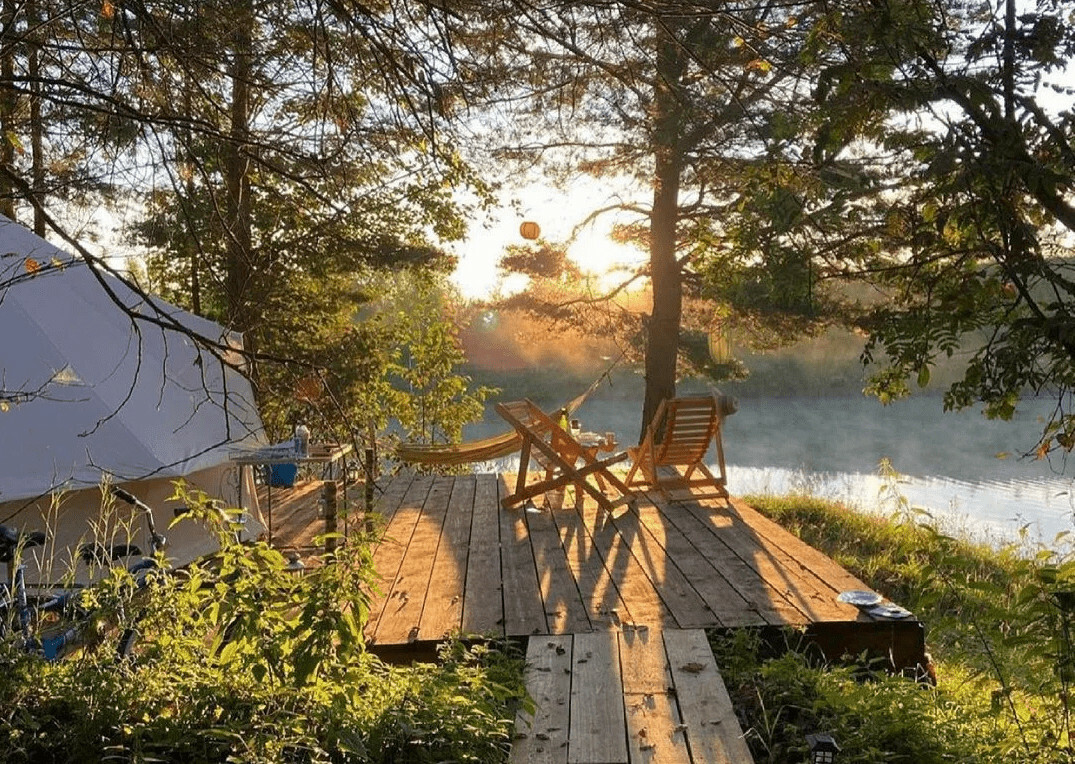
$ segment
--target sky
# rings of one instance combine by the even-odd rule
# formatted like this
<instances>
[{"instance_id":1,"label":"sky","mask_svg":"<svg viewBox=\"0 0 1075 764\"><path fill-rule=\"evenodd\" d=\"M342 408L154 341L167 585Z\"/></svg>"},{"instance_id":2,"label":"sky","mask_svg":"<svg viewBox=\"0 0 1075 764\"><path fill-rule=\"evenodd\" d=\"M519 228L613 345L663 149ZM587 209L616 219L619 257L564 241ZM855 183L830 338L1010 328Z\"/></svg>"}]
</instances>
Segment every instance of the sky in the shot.
<instances>
[{"instance_id":1,"label":"sky","mask_svg":"<svg viewBox=\"0 0 1075 764\"><path fill-rule=\"evenodd\" d=\"M519 201L517 208L506 204L471 222L469 236L463 241L450 247L460 260L452 279L465 298L476 299L490 297L499 285L504 293L510 293L525 288L526 278L516 275L505 279L496 267L507 246L528 244L518 230L524 221L535 221L541 229L541 238L551 242L566 241L592 211L615 203L614 188L602 186L597 180L585 179L575 183L571 190L563 191L539 184L523 187L513 194ZM640 250L611 241L609 233L614 223L629 220L620 212L618 218L611 213L578 230L568 250L569 257L581 268L596 274L605 274L611 269L630 269L645 262L649 256ZM609 277L609 283L617 280L614 275Z\"/></svg>"}]
</instances>

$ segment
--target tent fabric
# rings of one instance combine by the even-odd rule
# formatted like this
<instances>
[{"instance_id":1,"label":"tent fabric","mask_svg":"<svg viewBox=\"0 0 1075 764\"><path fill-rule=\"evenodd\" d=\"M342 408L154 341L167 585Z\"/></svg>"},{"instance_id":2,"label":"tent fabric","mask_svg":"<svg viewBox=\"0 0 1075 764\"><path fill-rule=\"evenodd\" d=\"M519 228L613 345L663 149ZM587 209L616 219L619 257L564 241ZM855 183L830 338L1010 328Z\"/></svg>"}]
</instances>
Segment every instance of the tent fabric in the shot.
<instances>
[{"instance_id":1,"label":"tent fabric","mask_svg":"<svg viewBox=\"0 0 1075 764\"><path fill-rule=\"evenodd\" d=\"M72 490L98 485L106 474L116 483L151 478L174 478L227 462L230 447L265 443L264 434L249 382L209 353L200 350L188 335L133 318L116 303L82 259L72 257L18 224L0 216L0 396L0 503L36 497L59 489ZM152 317L158 309L187 329L213 340L229 340L224 327L158 300L151 304L116 278L104 274L105 283L129 311Z\"/></svg>"}]
</instances>

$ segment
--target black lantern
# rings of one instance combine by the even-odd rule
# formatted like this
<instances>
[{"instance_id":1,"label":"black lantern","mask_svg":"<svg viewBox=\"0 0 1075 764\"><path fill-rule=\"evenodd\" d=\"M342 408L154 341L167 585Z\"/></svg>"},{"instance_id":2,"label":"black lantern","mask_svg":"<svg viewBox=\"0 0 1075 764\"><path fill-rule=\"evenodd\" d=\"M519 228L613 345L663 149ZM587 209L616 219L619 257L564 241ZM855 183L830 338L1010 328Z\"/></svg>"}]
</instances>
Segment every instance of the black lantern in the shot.
<instances>
[{"instance_id":1,"label":"black lantern","mask_svg":"<svg viewBox=\"0 0 1075 764\"><path fill-rule=\"evenodd\" d=\"M836 755L841 750L832 735L826 733L806 734L806 740L808 744L810 752L810 760L811 764L830 764L836 761Z\"/></svg>"}]
</instances>

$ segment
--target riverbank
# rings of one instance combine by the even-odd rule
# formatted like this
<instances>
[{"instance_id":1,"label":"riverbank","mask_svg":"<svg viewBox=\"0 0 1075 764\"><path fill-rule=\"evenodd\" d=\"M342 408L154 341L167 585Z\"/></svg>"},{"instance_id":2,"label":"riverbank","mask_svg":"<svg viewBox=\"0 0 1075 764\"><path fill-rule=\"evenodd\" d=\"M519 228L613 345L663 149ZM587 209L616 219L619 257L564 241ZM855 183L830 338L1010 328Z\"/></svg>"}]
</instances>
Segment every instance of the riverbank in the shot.
<instances>
[{"instance_id":1,"label":"riverbank","mask_svg":"<svg viewBox=\"0 0 1075 764\"><path fill-rule=\"evenodd\" d=\"M1075 601L1075 561L1070 546L1054 549L1011 545L999 548L946 536L907 513L886 518L852 511L841 505L803 496L751 496L748 502L849 569L876 590L913 611L924 623L940 683L934 690L869 671L869 667L823 668L789 636L791 650L776 656L746 635L714 640L714 649L757 762L805 761L805 733L831 732L841 747L840 762L1075 762L1070 735L1070 688L1075 676L1072 647L1072 624Z\"/></svg>"}]
</instances>

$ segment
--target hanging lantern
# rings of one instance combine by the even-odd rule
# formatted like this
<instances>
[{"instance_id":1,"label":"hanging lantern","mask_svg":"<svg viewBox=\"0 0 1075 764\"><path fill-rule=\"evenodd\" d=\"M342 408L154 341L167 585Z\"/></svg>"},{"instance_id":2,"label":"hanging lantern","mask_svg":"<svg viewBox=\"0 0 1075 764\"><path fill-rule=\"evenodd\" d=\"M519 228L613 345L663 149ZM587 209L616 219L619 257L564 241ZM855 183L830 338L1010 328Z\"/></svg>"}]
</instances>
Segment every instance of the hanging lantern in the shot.
<instances>
[{"instance_id":1,"label":"hanging lantern","mask_svg":"<svg viewBox=\"0 0 1075 764\"><path fill-rule=\"evenodd\" d=\"M520 234L524 239L531 240L537 239L540 235L540 227L535 221L524 221L520 226Z\"/></svg>"},{"instance_id":2,"label":"hanging lantern","mask_svg":"<svg viewBox=\"0 0 1075 764\"><path fill-rule=\"evenodd\" d=\"M708 349L711 360L715 363L720 364L726 364L731 362L734 358L732 352L730 339L720 324L711 329L708 334Z\"/></svg>"},{"instance_id":3,"label":"hanging lantern","mask_svg":"<svg viewBox=\"0 0 1075 764\"><path fill-rule=\"evenodd\" d=\"M296 383L295 390L295 397L302 402L311 403L315 403L321 396L324 391L324 385L318 376L312 374L302 378Z\"/></svg>"}]
</instances>

